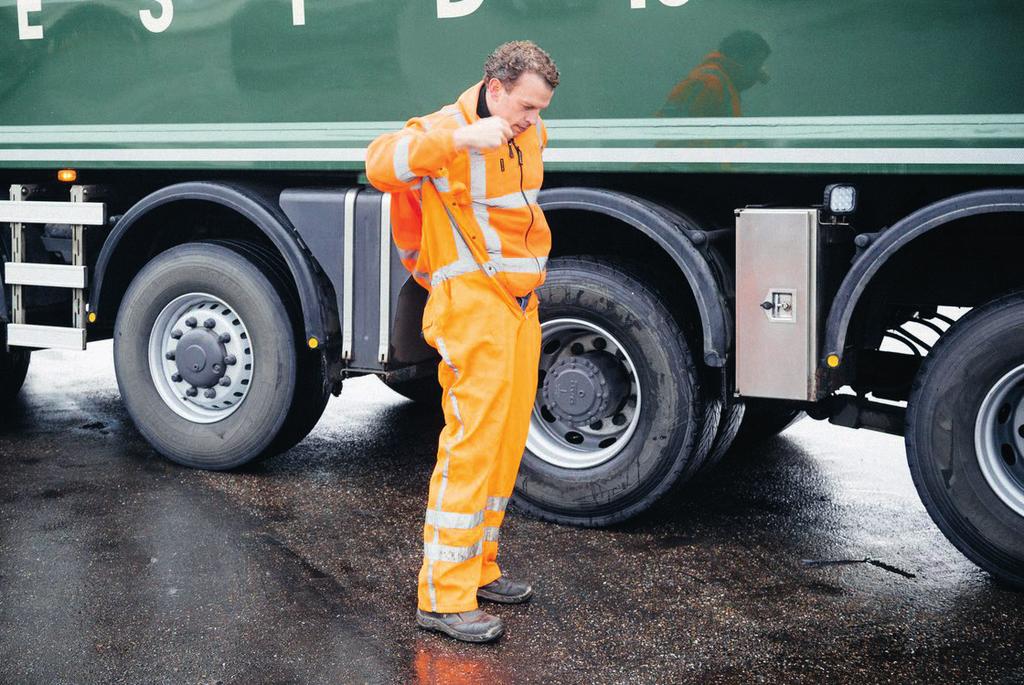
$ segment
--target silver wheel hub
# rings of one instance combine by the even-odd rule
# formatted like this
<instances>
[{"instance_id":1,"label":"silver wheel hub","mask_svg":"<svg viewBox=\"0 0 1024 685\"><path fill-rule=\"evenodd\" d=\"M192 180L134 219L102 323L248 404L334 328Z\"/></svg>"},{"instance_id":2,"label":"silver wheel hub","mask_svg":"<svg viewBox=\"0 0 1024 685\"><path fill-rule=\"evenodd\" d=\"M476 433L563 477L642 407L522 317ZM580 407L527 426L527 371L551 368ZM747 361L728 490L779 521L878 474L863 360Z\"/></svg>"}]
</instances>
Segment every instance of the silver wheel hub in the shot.
<instances>
[{"instance_id":1,"label":"silver wheel hub","mask_svg":"<svg viewBox=\"0 0 1024 685\"><path fill-rule=\"evenodd\" d=\"M252 342L244 323L228 304L217 297L202 293L191 293L174 299L158 315L150 334L149 353L151 375L158 393L165 404L181 417L195 423L212 423L222 420L236 411L249 393L253 372Z\"/></svg>"},{"instance_id":2,"label":"silver wheel hub","mask_svg":"<svg viewBox=\"0 0 1024 685\"><path fill-rule=\"evenodd\" d=\"M635 431L639 420L641 393L636 366L620 342L600 326L580 319L555 319L542 324L542 335L539 385L527 442L529 451L542 460L558 467L574 469L590 468L608 462L623 449Z\"/></svg>"},{"instance_id":3,"label":"silver wheel hub","mask_svg":"<svg viewBox=\"0 0 1024 685\"><path fill-rule=\"evenodd\" d=\"M975 428L975 446L980 468L987 482L999 499L1019 515L1024 517L1024 364L1012 370L996 382L985 397L979 410Z\"/></svg>"}]
</instances>

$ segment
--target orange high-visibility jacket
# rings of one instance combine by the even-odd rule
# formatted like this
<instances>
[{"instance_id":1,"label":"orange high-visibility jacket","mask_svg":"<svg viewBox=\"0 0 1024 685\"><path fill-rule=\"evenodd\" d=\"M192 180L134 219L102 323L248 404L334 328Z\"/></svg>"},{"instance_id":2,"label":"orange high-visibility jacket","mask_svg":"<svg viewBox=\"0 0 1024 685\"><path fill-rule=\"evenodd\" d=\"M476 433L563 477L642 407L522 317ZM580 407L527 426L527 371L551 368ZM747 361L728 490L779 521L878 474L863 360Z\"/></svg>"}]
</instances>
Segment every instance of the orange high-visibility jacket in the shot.
<instances>
[{"instance_id":1,"label":"orange high-visibility jacket","mask_svg":"<svg viewBox=\"0 0 1024 685\"><path fill-rule=\"evenodd\" d=\"M366 171L370 183L380 191L392 194L391 207L392 234L404 265L425 288L479 269L478 261L484 262L485 271L512 295L522 298L543 283L551 241L550 230L536 199L543 180L542 153L548 139L543 121L521 133L507 146L483 152L473 150L455 151L453 131L478 121L477 107L482 83L477 83L462 94L457 102L429 115L409 120L403 130L378 137L367 149ZM461 241L459 229L472 244Z\"/></svg>"},{"instance_id":2,"label":"orange high-visibility jacket","mask_svg":"<svg viewBox=\"0 0 1024 685\"><path fill-rule=\"evenodd\" d=\"M669 95L665 104L659 112L657 116L670 117L742 117L739 93L723 65L725 58L721 52L714 52L709 54L701 64L690 72L686 78L675 86Z\"/></svg>"}]
</instances>

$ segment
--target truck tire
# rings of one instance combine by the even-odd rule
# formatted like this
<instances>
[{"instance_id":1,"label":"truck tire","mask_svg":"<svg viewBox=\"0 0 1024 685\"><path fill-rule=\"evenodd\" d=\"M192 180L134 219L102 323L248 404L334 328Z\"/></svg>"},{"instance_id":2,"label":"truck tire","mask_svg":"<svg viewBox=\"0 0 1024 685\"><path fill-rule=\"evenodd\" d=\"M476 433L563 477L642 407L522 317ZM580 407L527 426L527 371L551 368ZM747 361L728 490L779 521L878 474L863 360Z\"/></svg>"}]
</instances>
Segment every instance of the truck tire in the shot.
<instances>
[{"instance_id":1,"label":"truck tire","mask_svg":"<svg viewBox=\"0 0 1024 685\"><path fill-rule=\"evenodd\" d=\"M427 411L434 411L439 415L443 414L441 399L441 387L436 376L426 376L407 381L387 383L389 388L420 405Z\"/></svg>"},{"instance_id":2,"label":"truck tire","mask_svg":"<svg viewBox=\"0 0 1024 685\"><path fill-rule=\"evenodd\" d=\"M701 467L701 474L711 473L721 462L735 442L743 422L747 406L742 402L734 402L722 411L717 431L712 448Z\"/></svg>"},{"instance_id":3,"label":"truck tire","mask_svg":"<svg viewBox=\"0 0 1024 685\"><path fill-rule=\"evenodd\" d=\"M743 400L745 407L742 420L733 442L734 446L741 449L753 446L781 433L797 422L806 417L805 412L775 401L752 398Z\"/></svg>"},{"instance_id":4,"label":"truck tire","mask_svg":"<svg viewBox=\"0 0 1024 685\"><path fill-rule=\"evenodd\" d=\"M296 345L296 387L295 396L284 424L269 448L259 458L266 458L289 450L305 438L321 418L330 398L330 390L320 352L308 349L305 341L300 302L297 294L289 284L290 276L286 265L279 255L260 245L249 241L217 240L206 243L223 245L237 252L255 265L270 278L285 300L285 309L289 313Z\"/></svg>"},{"instance_id":5,"label":"truck tire","mask_svg":"<svg viewBox=\"0 0 1024 685\"><path fill-rule=\"evenodd\" d=\"M148 263L133 280L124 297L115 323L114 340L115 373L124 402L137 428L158 452L184 466L215 470L231 469L268 453L285 426L295 397L298 370L294 329L288 313L287 296L274 273L227 244L191 243L168 249Z\"/></svg>"},{"instance_id":6,"label":"truck tire","mask_svg":"<svg viewBox=\"0 0 1024 685\"><path fill-rule=\"evenodd\" d=\"M8 350L4 341L0 346L0 400L8 401L14 399L20 391L26 377L31 358L30 350L14 349Z\"/></svg>"},{"instance_id":7,"label":"truck tire","mask_svg":"<svg viewBox=\"0 0 1024 685\"><path fill-rule=\"evenodd\" d=\"M590 258L557 258L549 263L546 284L539 290L542 343L540 382L528 440L513 499L518 508L541 519L582 526L601 526L623 521L646 510L695 471L711 448L713 434L704 428L718 428L720 400L709 401L703 393L693 353L677 321L663 303L663 298L622 265ZM565 383L573 383L587 393L587 411L569 405L562 390Z\"/></svg>"},{"instance_id":8,"label":"truck tire","mask_svg":"<svg viewBox=\"0 0 1024 685\"><path fill-rule=\"evenodd\" d=\"M1024 589L1024 292L1007 295L969 312L941 336L924 361L914 383L908 403L905 439L911 475L924 505L940 530L965 556L999 580L1018 589Z\"/></svg>"},{"instance_id":9,"label":"truck tire","mask_svg":"<svg viewBox=\"0 0 1024 685\"><path fill-rule=\"evenodd\" d=\"M323 415L331 395L318 354L300 348L297 356L295 397L281 430L268 448L259 458L267 458L285 452L303 441L317 424Z\"/></svg>"}]
</instances>

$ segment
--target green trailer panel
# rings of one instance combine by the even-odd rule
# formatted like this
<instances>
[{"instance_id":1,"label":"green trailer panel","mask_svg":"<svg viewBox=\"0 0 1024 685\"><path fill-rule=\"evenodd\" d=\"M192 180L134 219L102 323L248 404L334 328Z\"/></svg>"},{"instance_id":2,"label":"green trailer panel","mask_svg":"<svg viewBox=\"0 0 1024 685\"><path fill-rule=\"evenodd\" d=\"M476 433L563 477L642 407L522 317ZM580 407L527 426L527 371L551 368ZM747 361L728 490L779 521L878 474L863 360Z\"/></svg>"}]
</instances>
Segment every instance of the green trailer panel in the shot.
<instances>
[{"instance_id":1,"label":"green trailer panel","mask_svg":"<svg viewBox=\"0 0 1024 685\"><path fill-rule=\"evenodd\" d=\"M9 167L358 169L366 141L412 114L432 111L451 100L479 75L484 56L503 39L529 38L548 48L563 71L563 83L547 116L552 125L551 169L691 171L831 171L1021 173L1024 103L1024 4L1013 0L774 0L419 0L219 0L43 0L40 11L26 12L18 0L0 0L0 164ZM736 54L756 54L762 44L771 54L736 82L735 103L727 93L729 116L713 116L695 100L666 106L669 95L705 58L725 45Z\"/></svg>"}]
</instances>

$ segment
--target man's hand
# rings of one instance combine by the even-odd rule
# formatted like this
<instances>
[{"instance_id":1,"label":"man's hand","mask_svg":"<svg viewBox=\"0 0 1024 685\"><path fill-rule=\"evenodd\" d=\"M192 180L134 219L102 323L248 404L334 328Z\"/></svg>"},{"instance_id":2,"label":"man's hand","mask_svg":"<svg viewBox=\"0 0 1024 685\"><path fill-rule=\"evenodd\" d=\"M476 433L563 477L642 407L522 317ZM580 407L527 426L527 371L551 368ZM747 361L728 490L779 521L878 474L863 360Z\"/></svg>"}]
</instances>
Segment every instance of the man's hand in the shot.
<instances>
[{"instance_id":1,"label":"man's hand","mask_svg":"<svg viewBox=\"0 0 1024 685\"><path fill-rule=\"evenodd\" d=\"M493 116L481 120L471 125L459 128L453 133L453 139L457 150L471 149L481 151L501 147L514 137L512 128L504 118Z\"/></svg>"}]
</instances>

